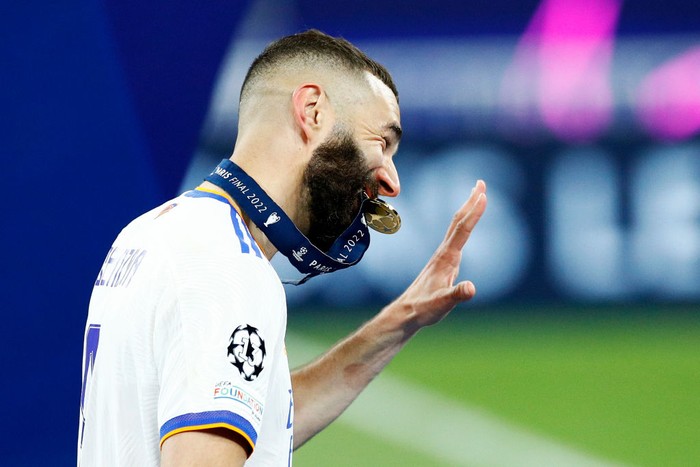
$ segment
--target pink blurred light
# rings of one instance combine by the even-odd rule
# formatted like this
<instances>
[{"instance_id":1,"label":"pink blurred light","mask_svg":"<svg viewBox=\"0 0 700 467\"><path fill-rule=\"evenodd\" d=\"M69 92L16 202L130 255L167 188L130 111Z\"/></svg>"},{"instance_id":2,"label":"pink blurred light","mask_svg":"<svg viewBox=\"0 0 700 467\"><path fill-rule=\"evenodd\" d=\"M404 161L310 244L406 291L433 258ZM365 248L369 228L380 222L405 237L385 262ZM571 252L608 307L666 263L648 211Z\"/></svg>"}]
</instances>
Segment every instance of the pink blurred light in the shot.
<instances>
[{"instance_id":1,"label":"pink blurred light","mask_svg":"<svg viewBox=\"0 0 700 467\"><path fill-rule=\"evenodd\" d=\"M637 115L644 126L651 134L662 139L675 140L688 138L700 132L700 47L696 47L669 61L654 71L643 81L638 90L637 97Z\"/></svg>"},{"instance_id":2,"label":"pink blurred light","mask_svg":"<svg viewBox=\"0 0 700 467\"><path fill-rule=\"evenodd\" d=\"M522 124L536 118L560 138L569 141L585 141L594 139L607 129L612 118L613 102L610 80L610 67L615 30L621 6L621 0L588 0L584 2L569 0L543 0L518 45L513 62L506 73L502 90L504 110Z\"/></svg>"}]
</instances>

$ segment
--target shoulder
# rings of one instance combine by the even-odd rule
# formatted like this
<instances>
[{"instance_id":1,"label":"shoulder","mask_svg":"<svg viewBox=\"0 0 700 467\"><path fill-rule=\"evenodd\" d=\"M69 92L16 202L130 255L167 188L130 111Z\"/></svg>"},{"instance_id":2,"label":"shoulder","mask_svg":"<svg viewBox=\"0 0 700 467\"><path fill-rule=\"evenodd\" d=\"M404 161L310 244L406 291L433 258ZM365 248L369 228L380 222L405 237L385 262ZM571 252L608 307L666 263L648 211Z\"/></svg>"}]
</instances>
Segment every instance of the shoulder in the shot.
<instances>
[{"instance_id":1,"label":"shoulder","mask_svg":"<svg viewBox=\"0 0 700 467\"><path fill-rule=\"evenodd\" d=\"M165 249L164 253L171 258L174 267L181 277L187 277L191 281L194 274L202 274L210 277L214 275L238 282L251 282L269 284L279 282L279 278L261 249L256 243L240 215L225 198L208 192L190 191L164 205L152 218L151 234Z\"/></svg>"},{"instance_id":2,"label":"shoulder","mask_svg":"<svg viewBox=\"0 0 700 467\"><path fill-rule=\"evenodd\" d=\"M150 238L156 247L169 248L172 254L181 251L195 254L217 251L252 255L267 262L263 253L256 243L239 215L224 198L207 192L189 191L144 214L132 222L124 231Z\"/></svg>"},{"instance_id":3,"label":"shoulder","mask_svg":"<svg viewBox=\"0 0 700 467\"><path fill-rule=\"evenodd\" d=\"M155 261L181 278L192 279L193 274L204 274L208 276L219 274L229 278L231 274L238 276L242 274L250 275L254 281L268 284L280 281L278 276L248 230L237 211L222 197L204 192L190 191L155 208L138 217L122 230L112 247L127 248L139 248L147 251L151 262Z\"/></svg>"}]
</instances>

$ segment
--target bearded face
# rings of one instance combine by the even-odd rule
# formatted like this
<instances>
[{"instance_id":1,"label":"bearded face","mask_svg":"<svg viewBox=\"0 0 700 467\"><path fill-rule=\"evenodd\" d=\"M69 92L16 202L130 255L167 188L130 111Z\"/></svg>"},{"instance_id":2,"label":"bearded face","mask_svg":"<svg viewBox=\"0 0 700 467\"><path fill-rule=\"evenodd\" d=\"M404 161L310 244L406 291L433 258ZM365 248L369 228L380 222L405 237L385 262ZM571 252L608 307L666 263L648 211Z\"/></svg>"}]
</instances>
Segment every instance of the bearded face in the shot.
<instances>
[{"instance_id":1,"label":"bearded face","mask_svg":"<svg viewBox=\"0 0 700 467\"><path fill-rule=\"evenodd\" d=\"M347 132L336 129L330 137L315 150L304 174L305 192L305 202L309 215L309 240L322 251L327 251L337 238L352 222L359 211L361 203L361 193L367 188L373 193L378 193L378 182L374 179L359 147Z\"/></svg>"}]
</instances>

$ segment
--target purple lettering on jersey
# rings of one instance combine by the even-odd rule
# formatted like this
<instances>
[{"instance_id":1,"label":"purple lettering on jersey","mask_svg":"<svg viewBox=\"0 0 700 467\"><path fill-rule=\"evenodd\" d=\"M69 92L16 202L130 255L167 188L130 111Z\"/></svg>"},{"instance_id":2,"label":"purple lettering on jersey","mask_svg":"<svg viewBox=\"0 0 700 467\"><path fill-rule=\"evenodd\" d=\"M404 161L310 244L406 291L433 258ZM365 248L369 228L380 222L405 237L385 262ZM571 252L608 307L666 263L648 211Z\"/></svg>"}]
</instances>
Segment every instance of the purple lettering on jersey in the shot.
<instances>
[{"instance_id":1,"label":"purple lettering on jersey","mask_svg":"<svg viewBox=\"0 0 700 467\"><path fill-rule=\"evenodd\" d=\"M85 339L83 373L80 403L81 423L80 446L82 446L83 437L86 419L85 414L85 397L89 379L93 372L97 351L99 343L100 329L100 324L89 324Z\"/></svg>"},{"instance_id":2,"label":"purple lettering on jersey","mask_svg":"<svg viewBox=\"0 0 700 467\"><path fill-rule=\"evenodd\" d=\"M112 247L109 251L101 269L95 282L95 287L104 286L111 287L128 286L136 273L147 251L140 249L127 249Z\"/></svg>"},{"instance_id":3,"label":"purple lettering on jersey","mask_svg":"<svg viewBox=\"0 0 700 467\"><path fill-rule=\"evenodd\" d=\"M94 286L103 286L105 283L104 277L107 269L109 269L109 265L114 262L114 255L116 251L116 247L111 247L105 259L102 267L99 272L96 280Z\"/></svg>"}]
</instances>

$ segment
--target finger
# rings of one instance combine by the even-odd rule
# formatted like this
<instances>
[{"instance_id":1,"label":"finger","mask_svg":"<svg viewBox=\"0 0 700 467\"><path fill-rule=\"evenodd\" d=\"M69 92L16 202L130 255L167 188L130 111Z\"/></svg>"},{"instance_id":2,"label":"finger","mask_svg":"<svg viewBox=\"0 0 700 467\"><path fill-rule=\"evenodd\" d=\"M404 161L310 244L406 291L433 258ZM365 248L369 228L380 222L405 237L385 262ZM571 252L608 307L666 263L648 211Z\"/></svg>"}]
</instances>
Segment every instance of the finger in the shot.
<instances>
[{"instance_id":1,"label":"finger","mask_svg":"<svg viewBox=\"0 0 700 467\"><path fill-rule=\"evenodd\" d=\"M477 200L479 195L486 192L486 186L484 180L477 180L476 184L472 189L469 197L462 207L457 211L456 216L463 216L467 214L473 207Z\"/></svg>"},{"instance_id":2,"label":"finger","mask_svg":"<svg viewBox=\"0 0 700 467\"><path fill-rule=\"evenodd\" d=\"M469 197L455 214L446 234L446 237L449 237L458 222L462 220L473 208L480 194L486 192L486 183L482 180L478 180L472 189Z\"/></svg>"},{"instance_id":3,"label":"finger","mask_svg":"<svg viewBox=\"0 0 700 467\"><path fill-rule=\"evenodd\" d=\"M480 219L485 210L487 203L487 199L485 193L480 193L470 211L461 220L456 218L444 242L444 244L447 250L461 250L469 238L474 228Z\"/></svg>"}]
</instances>

